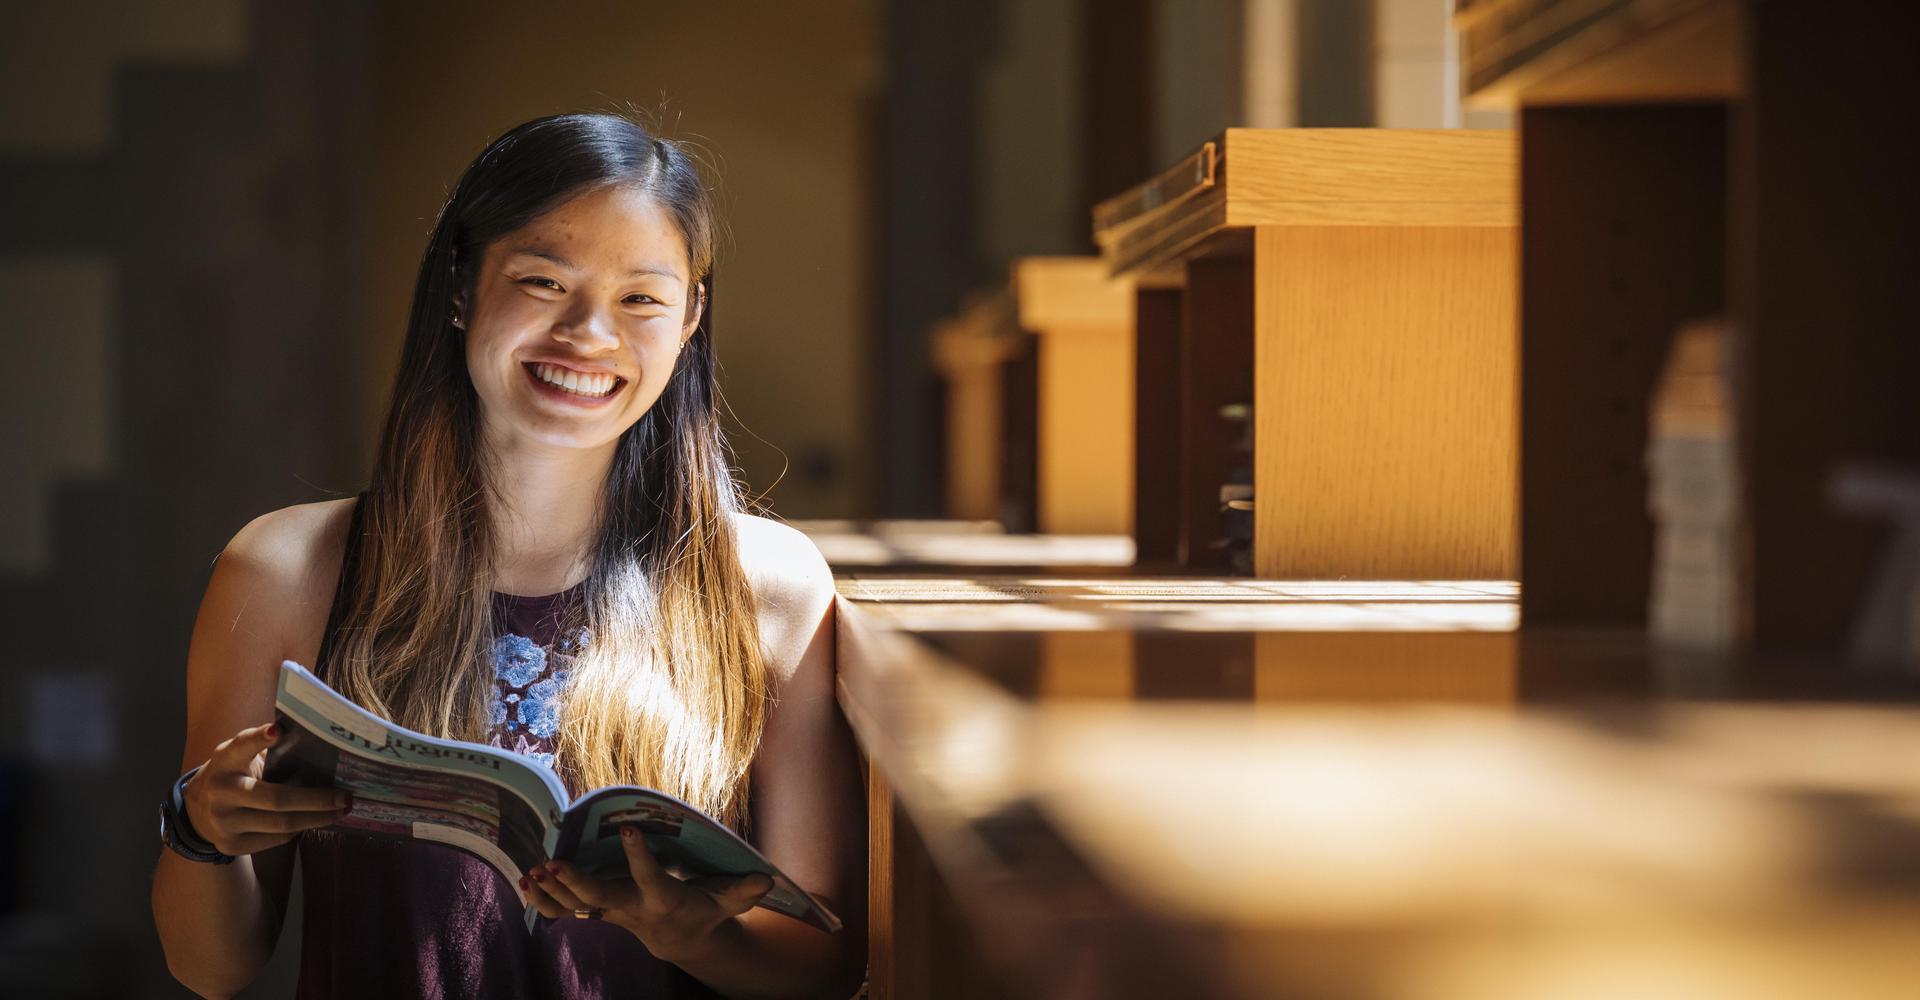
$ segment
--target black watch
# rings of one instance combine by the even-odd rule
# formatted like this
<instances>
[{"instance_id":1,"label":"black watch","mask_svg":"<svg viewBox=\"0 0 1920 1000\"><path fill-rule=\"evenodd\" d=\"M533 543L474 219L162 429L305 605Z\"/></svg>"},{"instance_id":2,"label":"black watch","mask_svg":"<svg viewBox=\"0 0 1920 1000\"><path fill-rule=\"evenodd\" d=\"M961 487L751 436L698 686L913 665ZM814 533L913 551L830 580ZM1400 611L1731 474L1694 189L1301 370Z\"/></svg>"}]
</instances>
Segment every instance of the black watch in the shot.
<instances>
[{"instance_id":1,"label":"black watch","mask_svg":"<svg viewBox=\"0 0 1920 1000\"><path fill-rule=\"evenodd\" d=\"M201 770L199 765L185 773L173 783L160 805L160 834L162 842L176 853L192 861L205 863L226 864L234 861L234 856L223 853L195 832L187 818L183 797L184 786Z\"/></svg>"}]
</instances>

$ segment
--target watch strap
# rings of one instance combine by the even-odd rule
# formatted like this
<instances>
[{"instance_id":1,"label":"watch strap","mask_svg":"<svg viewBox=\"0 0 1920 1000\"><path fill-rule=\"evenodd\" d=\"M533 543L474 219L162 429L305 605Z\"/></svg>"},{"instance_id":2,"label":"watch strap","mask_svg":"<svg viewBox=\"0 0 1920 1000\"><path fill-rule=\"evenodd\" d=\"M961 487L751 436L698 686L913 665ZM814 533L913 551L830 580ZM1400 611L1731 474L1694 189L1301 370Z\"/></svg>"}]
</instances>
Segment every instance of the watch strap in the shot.
<instances>
[{"instance_id":1,"label":"watch strap","mask_svg":"<svg viewBox=\"0 0 1920 1000\"><path fill-rule=\"evenodd\" d=\"M225 854L195 831L188 818L184 800L184 787L201 770L201 765L188 770L173 783L160 804L161 840L165 845L182 856L196 862L222 864L231 863L235 856Z\"/></svg>"}]
</instances>

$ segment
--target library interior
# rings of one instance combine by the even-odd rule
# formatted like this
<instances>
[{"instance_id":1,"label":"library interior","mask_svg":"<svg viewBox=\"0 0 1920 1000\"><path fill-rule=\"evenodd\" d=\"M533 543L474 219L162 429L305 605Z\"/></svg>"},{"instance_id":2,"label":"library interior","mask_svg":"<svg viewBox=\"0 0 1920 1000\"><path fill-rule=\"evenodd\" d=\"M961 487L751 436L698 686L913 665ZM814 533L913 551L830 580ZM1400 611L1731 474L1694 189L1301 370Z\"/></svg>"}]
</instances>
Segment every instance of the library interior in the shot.
<instances>
[{"instance_id":1,"label":"library interior","mask_svg":"<svg viewBox=\"0 0 1920 1000\"><path fill-rule=\"evenodd\" d=\"M17 722L0 733L0 994L63 998L188 996L156 931L154 801L180 772L189 644L215 555L255 516L366 489L427 238L465 163L514 124L555 112L624 112L693 149L722 219L707 316L742 503L804 534L830 567L833 706L859 757L865 898L836 901L866 960L859 995L879 1000L1352 998L1356 1000L1920 997L1920 295L1920 6L1874 0L849 0L518 6L494 0L88 0L0 9L0 315L8 347L0 596ZM306 995L297 902L244 997Z\"/></svg>"}]
</instances>

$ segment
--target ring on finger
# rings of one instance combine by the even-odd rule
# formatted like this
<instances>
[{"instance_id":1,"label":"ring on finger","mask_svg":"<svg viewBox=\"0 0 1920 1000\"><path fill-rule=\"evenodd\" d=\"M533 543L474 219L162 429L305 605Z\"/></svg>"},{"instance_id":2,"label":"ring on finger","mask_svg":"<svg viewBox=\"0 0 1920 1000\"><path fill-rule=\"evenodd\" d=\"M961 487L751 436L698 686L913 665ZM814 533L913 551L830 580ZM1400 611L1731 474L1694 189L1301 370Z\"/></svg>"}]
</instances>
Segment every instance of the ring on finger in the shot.
<instances>
[{"instance_id":1,"label":"ring on finger","mask_svg":"<svg viewBox=\"0 0 1920 1000\"><path fill-rule=\"evenodd\" d=\"M575 908L572 912L574 917L578 919L597 919L601 918L604 912L604 908L594 907Z\"/></svg>"}]
</instances>

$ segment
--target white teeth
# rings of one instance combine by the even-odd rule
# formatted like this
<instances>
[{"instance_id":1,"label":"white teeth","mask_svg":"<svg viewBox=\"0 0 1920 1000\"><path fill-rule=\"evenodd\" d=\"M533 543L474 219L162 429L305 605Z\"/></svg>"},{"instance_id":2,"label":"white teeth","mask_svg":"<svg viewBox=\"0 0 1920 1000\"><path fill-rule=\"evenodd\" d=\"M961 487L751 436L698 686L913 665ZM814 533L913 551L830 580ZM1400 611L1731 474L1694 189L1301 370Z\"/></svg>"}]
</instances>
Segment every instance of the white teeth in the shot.
<instances>
[{"instance_id":1,"label":"white teeth","mask_svg":"<svg viewBox=\"0 0 1920 1000\"><path fill-rule=\"evenodd\" d=\"M583 396L603 396L612 391L618 379L611 374L582 374L560 366L544 363L537 363L532 367L536 377L549 384Z\"/></svg>"}]
</instances>

